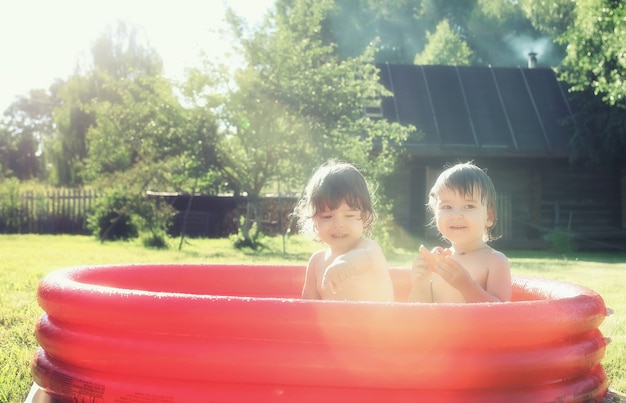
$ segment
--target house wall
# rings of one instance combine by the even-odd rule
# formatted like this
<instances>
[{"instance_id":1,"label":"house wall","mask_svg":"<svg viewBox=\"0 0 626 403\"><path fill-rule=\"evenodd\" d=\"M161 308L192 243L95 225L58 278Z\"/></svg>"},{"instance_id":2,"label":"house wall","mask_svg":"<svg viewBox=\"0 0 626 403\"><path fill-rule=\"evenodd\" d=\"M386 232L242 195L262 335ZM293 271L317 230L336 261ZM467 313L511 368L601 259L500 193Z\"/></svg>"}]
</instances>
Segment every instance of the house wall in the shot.
<instances>
[{"instance_id":1,"label":"house wall","mask_svg":"<svg viewBox=\"0 0 626 403\"><path fill-rule=\"evenodd\" d=\"M626 249L626 232L623 226L622 203L619 185L619 176L617 172L588 172L552 171L544 173L544 180L542 206L542 214L543 224L548 227L566 229L575 234L578 244L587 249L603 249L612 245Z\"/></svg>"}]
</instances>

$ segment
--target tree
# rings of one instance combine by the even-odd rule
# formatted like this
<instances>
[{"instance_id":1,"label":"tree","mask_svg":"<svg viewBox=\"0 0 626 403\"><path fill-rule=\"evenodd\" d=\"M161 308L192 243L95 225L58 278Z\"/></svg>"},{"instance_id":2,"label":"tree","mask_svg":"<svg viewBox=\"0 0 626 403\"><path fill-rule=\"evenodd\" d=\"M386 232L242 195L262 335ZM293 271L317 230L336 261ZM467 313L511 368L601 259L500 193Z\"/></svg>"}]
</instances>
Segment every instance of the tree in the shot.
<instances>
[{"instance_id":1,"label":"tree","mask_svg":"<svg viewBox=\"0 0 626 403\"><path fill-rule=\"evenodd\" d=\"M570 84L574 97L580 107L575 119L573 141L574 155L577 159L603 166L618 166L624 163L626 150L626 135L623 129L626 118L626 50L626 8L622 2L610 0L579 0L576 4L574 23L558 38L559 42L567 45L567 56L558 70L562 79Z\"/></svg>"},{"instance_id":2,"label":"tree","mask_svg":"<svg viewBox=\"0 0 626 403\"><path fill-rule=\"evenodd\" d=\"M181 151L179 155L170 157L171 161L169 184L175 191L208 194L217 194L227 191L228 182L220 173L217 167L218 160L216 148L219 141L217 121L215 117L198 108L185 110L185 120L183 132L186 146Z\"/></svg>"},{"instance_id":3,"label":"tree","mask_svg":"<svg viewBox=\"0 0 626 403\"><path fill-rule=\"evenodd\" d=\"M149 243L162 244L162 239L171 215L167 209L163 212L155 208L154 203L146 201L144 197L147 190L196 192L199 183L204 183L212 165L211 158L214 154L216 126L210 115L200 116L183 108L173 91L171 83L161 76L138 74L131 79L117 79L106 72L96 71L98 81L102 83L99 97L91 101L87 110L95 118L95 122L87 131L88 156L84 162L84 178L92 183L99 183L110 189L119 188L122 183L124 193L130 201L127 207L134 216L133 221L140 224L141 233L150 232Z\"/></svg>"},{"instance_id":4,"label":"tree","mask_svg":"<svg viewBox=\"0 0 626 403\"><path fill-rule=\"evenodd\" d=\"M313 146L301 119L274 99L264 97L256 92L254 88L248 87L241 76L238 81L240 87L230 100L228 107L231 135L224 136L217 144L217 160L223 174L233 188L240 189L246 193L248 199L247 210L243 223L240 227L243 245L254 246L254 242L258 237L260 228L257 224L255 233L251 234L252 222L260 217L259 203L262 192L269 184L278 181L289 182L289 175L303 169L295 163L296 158L300 158L300 162L304 162L312 153Z\"/></svg>"},{"instance_id":5,"label":"tree","mask_svg":"<svg viewBox=\"0 0 626 403\"><path fill-rule=\"evenodd\" d=\"M44 143L52 138L54 129L52 118L52 111L54 107L54 100L50 93L43 89L32 90L25 96L21 96L5 110L0 129L0 149L2 176L14 176L21 180L36 179L42 179L46 177L45 161L43 153Z\"/></svg>"},{"instance_id":6,"label":"tree","mask_svg":"<svg viewBox=\"0 0 626 403\"><path fill-rule=\"evenodd\" d=\"M52 169L51 176L54 183L64 186L76 186L82 184L82 171L83 163L87 156L87 147L86 136L88 129L95 123L95 117L88 111L89 102L97 96L97 86L89 77L76 74L60 85L58 93L59 105L54 112L54 121L57 128L55 137L47 147Z\"/></svg>"},{"instance_id":7,"label":"tree","mask_svg":"<svg viewBox=\"0 0 626 403\"><path fill-rule=\"evenodd\" d=\"M364 55L343 60L337 55L335 45L322 43L321 26L332 5L331 1L298 0L276 2L276 13L269 15L263 27L254 31L246 30L243 21L231 13L229 17L238 49L244 60L244 65L231 77L227 73L222 81L212 82L208 77L218 77L219 67L207 74L203 81L194 75L195 98L204 93L205 106L221 118L224 131L218 146L218 159L221 170L234 188L247 194L250 209L240 229L244 244L254 244L254 234L250 233L253 216L259 217L257 203L263 189L277 181L293 181L302 187L314 166L331 157L347 159L371 171L390 169L398 150L391 148L406 138L410 130L381 120L375 121L363 116L363 107L366 100L377 99L386 92L380 83L375 66L370 63L374 50L369 47Z\"/></svg>"},{"instance_id":8,"label":"tree","mask_svg":"<svg viewBox=\"0 0 626 403\"><path fill-rule=\"evenodd\" d=\"M337 0L329 10L329 14L322 23L322 37L324 43L337 43L337 52L342 59L361 56L366 48L376 41L377 45L377 51L375 57L375 62L404 63L411 63L415 55L425 44L424 30L432 28L427 21L419 18L421 10L421 1L409 0L399 0L391 2L383 2L375 0Z\"/></svg>"},{"instance_id":9,"label":"tree","mask_svg":"<svg viewBox=\"0 0 626 403\"><path fill-rule=\"evenodd\" d=\"M611 105L626 108L626 44L623 40L626 36L626 7L621 1L607 0L578 0L576 10L576 17L574 23L558 40L562 43L567 45L567 55L560 69L562 78L572 85L574 90L592 89L595 94L601 96L604 101Z\"/></svg>"},{"instance_id":10,"label":"tree","mask_svg":"<svg viewBox=\"0 0 626 403\"><path fill-rule=\"evenodd\" d=\"M64 185L80 185L84 181L86 159L91 151L87 133L96 126L96 122L99 118L103 124L108 122L105 116L97 116L98 109L103 115L110 112L105 105L123 105L127 108L134 102L129 96L129 92L123 93L122 86L139 88L143 85L146 92L151 92L149 88L144 87L151 81L144 77L157 77L161 74L162 62L159 56L146 42L141 40L137 29L124 23L120 23L113 27L109 27L92 45L92 67L86 71L79 70L64 83L59 84L58 93L60 104L54 113L58 134L53 149L53 156L57 183ZM119 157L124 152L112 147L110 161ZM99 164L103 159L99 154L95 159ZM105 128L98 128L96 133L103 133ZM91 179L95 174L91 163ZM142 79L144 83L138 84Z\"/></svg>"},{"instance_id":11,"label":"tree","mask_svg":"<svg viewBox=\"0 0 626 403\"><path fill-rule=\"evenodd\" d=\"M141 233L151 232L150 242L160 243L171 214L167 209L159 210L152 201L146 201L145 192L153 188L160 191L194 191L199 183L203 184L212 163L207 160L213 155L214 137L217 130L212 115L200 116L183 108L173 89L172 83L161 75L162 65L161 59L149 45L138 36L138 30L120 23L115 29L110 29L97 39L92 47L93 65L89 71L75 73L59 90L59 97L62 102L55 115L59 134L55 147L60 182L70 184L90 184L106 190L113 199L119 190L127 202L115 214L133 216L133 222L140 224Z\"/></svg>"},{"instance_id":12,"label":"tree","mask_svg":"<svg viewBox=\"0 0 626 403\"><path fill-rule=\"evenodd\" d=\"M88 156L85 161L84 177L90 181L104 175L131 170L136 164L160 165L169 158L180 155L188 145L185 138L185 118L183 109L172 91L170 82L159 76L141 75L132 80L118 80L105 74L98 79L103 83L101 94L103 97L92 100L87 109L90 114L95 117L94 123L87 131Z\"/></svg>"},{"instance_id":13,"label":"tree","mask_svg":"<svg viewBox=\"0 0 626 403\"><path fill-rule=\"evenodd\" d=\"M414 64L433 65L469 65L471 61L472 53L466 43L456 34L452 30L447 20L443 19L437 26L435 33L427 32L427 37L428 43L422 52L415 57Z\"/></svg>"},{"instance_id":14,"label":"tree","mask_svg":"<svg viewBox=\"0 0 626 403\"><path fill-rule=\"evenodd\" d=\"M391 2L382 2L374 0L336 0L332 11L324 22L324 43L336 43L341 57L360 55L372 42L378 40L378 50L374 56L377 63L413 64L416 55L423 53L428 42L427 33L434 32L442 21L447 20L451 31L466 43L472 54L471 65L517 66L526 64L527 54L532 51L539 52L542 64L555 66L559 64L564 55L561 47L553 43L554 31L547 29L548 24L559 19L561 26L567 22L566 15L569 0L522 0L518 1L498 0L403 0Z\"/></svg>"},{"instance_id":15,"label":"tree","mask_svg":"<svg viewBox=\"0 0 626 403\"><path fill-rule=\"evenodd\" d=\"M298 57L290 59L289 68L282 62L280 71L268 70L268 78L272 74L280 80L280 85L275 86L278 98L291 105L305 118L316 147L314 165L306 167L306 175L299 180L303 186L314 167L331 157L349 161L361 168L377 187L377 193L381 198L377 208L383 221L391 222L392 216L393 198L383 199L386 194L387 178L403 157L404 143L411 135L418 141L419 136L412 127L407 127L382 119L370 118L364 114L364 106L374 104L390 94L380 83L380 72L372 62L378 50L372 42L357 57L342 57L336 43L326 43L322 26L327 21L334 2L297 1L293 2L280 0L276 4L277 13L276 18L278 28L284 25L284 31L298 34L289 36L294 41L272 50L272 54L286 53L287 49L295 49ZM314 23L305 23L309 17Z\"/></svg>"},{"instance_id":16,"label":"tree","mask_svg":"<svg viewBox=\"0 0 626 403\"><path fill-rule=\"evenodd\" d=\"M626 144L626 136L623 129L626 125L626 110L616 106L612 106L603 101L590 90L572 92L569 96L571 104L576 105L575 112L572 118L566 122L571 132L571 161L578 165L596 166L603 168L618 168L625 162Z\"/></svg>"},{"instance_id":17,"label":"tree","mask_svg":"<svg viewBox=\"0 0 626 403\"><path fill-rule=\"evenodd\" d=\"M114 26L108 27L102 35L96 39L91 49L94 69L101 72L106 72L108 76L120 79L131 79L142 75L151 76L157 76L161 74L163 65L162 61L156 50L151 47L147 38L142 38L140 31L134 26L120 21Z\"/></svg>"},{"instance_id":18,"label":"tree","mask_svg":"<svg viewBox=\"0 0 626 403\"><path fill-rule=\"evenodd\" d=\"M370 45L359 56L345 59L338 54L336 44L325 44L321 27L333 5L332 1L319 2L307 0L294 2L279 0L276 5L277 11L276 20L278 39L268 49L269 55L282 55L290 48L297 57L279 57L261 72L263 80L272 84L270 89L277 99L290 106L305 119L316 148L316 162L330 158L344 158L371 170L384 169L395 160L395 145L399 145L410 133L411 129L365 116L363 112L364 105L378 100L391 94L380 84L379 71L372 62L377 49ZM376 152L378 158L372 158Z\"/></svg>"},{"instance_id":19,"label":"tree","mask_svg":"<svg viewBox=\"0 0 626 403\"><path fill-rule=\"evenodd\" d=\"M518 4L524 14L536 29L555 38L569 28L574 23L574 12L577 2L572 0L520 0Z\"/></svg>"}]
</instances>

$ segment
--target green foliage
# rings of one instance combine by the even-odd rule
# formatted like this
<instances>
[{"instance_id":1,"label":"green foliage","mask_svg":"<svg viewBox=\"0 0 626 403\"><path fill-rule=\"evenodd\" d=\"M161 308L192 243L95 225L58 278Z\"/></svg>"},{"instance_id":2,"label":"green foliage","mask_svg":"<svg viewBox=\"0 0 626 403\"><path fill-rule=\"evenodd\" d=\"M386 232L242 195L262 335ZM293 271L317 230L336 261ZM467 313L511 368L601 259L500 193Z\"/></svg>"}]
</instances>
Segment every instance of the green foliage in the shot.
<instances>
[{"instance_id":1,"label":"green foliage","mask_svg":"<svg viewBox=\"0 0 626 403\"><path fill-rule=\"evenodd\" d=\"M574 234L569 230L561 228L554 228L548 235L549 240L551 241L552 249L554 252L565 255L570 254L575 251Z\"/></svg>"},{"instance_id":2,"label":"green foliage","mask_svg":"<svg viewBox=\"0 0 626 403\"><path fill-rule=\"evenodd\" d=\"M132 80L119 80L107 75L102 75L101 79L106 85L106 97L92 101L88 110L95 116L95 124L89 128L86 134L89 147L89 156L85 164L85 179L90 181L104 174L128 171L136 164L142 163L147 165L180 155L190 145L185 136L184 112L173 94L169 83L160 77L140 76Z\"/></svg>"},{"instance_id":3,"label":"green foliage","mask_svg":"<svg viewBox=\"0 0 626 403\"><path fill-rule=\"evenodd\" d=\"M140 34L139 28L121 21L113 26L109 26L96 40L91 47L94 69L105 73L110 76L121 79L131 79L137 75L157 76L161 75L163 63L159 55Z\"/></svg>"},{"instance_id":4,"label":"green foliage","mask_svg":"<svg viewBox=\"0 0 626 403\"><path fill-rule=\"evenodd\" d=\"M602 101L600 97L594 95L590 89L571 93L570 98L574 104L579 106L572 118L565 122L571 133L570 142L571 147L570 158L576 166L593 166L618 171L626 153L626 133L623 129L626 125L626 108L621 108L617 106L612 106Z\"/></svg>"},{"instance_id":5,"label":"green foliage","mask_svg":"<svg viewBox=\"0 0 626 403\"><path fill-rule=\"evenodd\" d=\"M138 237L138 229L137 224L132 220L134 200L127 194L121 191L115 191L107 193L96 202L93 212L89 216L87 225L90 231L102 241L109 240L126 240Z\"/></svg>"},{"instance_id":6,"label":"green foliage","mask_svg":"<svg viewBox=\"0 0 626 403\"><path fill-rule=\"evenodd\" d=\"M187 192L197 192L205 194L217 194L230 192L229 183L223 176L216 165L219 139L219 134L217 122L214 116L199 108L193 108L186 111L185 129L182 134L184 138L183 142L185 145L177 156L170 156L171 163L169 183L175 189L181 189Z\"/></svg>"},{"instance_id":7,"label":"green foliage","mask_svg":"<svg viewBox=\"0 0 626 403\"><path fill-rule=\"evenodd\" d=\"M433 51L427 49L429 40L427 32L435 32L442 21L447 21L452 32L465 43L472 57L470 61L474 65L517 66L525 64L528 51L540 52L542 64L557 66L563 57L563 49L551 40L568 25L572 0L527 0L513 1L491 0L450 0L446 1L426 0L419 1L403 0L388 2L369 0L336 0L329 17L323 23L324 43L336 43L338 53L343 57L353 57L361 54L375 40L380 41L374 60L378 63L412 64L417 55L427 51L429 61L437 56ZM435 47L442 50L446 47L443 43Z\"/></svg>"},{"instance_id":8,"label":"green foliage","mask_svg":"<svg viewBox=\"0 0 626 403\"><path fill-rule=\"evenodd\" d=\"M132 217L134 222L136 222L141 234L146 234L143 239L148 239L148 243L151 243L153 247L161 246L166 247L167 230L171 224L176 212L174 208L169 204L149 199L143 196L136 197L132 205L134 208Z\"/></svg>"},{"instance_id":9,"label":"green foliage","mask_svg":"<svg viewBox=\"0 0 626 403\"><path fill-rule=\"evenodd\" d=\"M626 35L626 5L619 1L609 0L578 0L576 4L576 17L574 23L557 39L561 43L567 45L567 54L561 70L561 78L571 84L574 90L592 89L595 94L600 95L607 104L626 109L626 43L624 39Z\"/></svg>"},{"instance_id":10,"label":"green foliage","mask_svg":"<svg viewBox=\"0 0 626 403\"><path fill-rule=\"evenodd\" d=\"M82 184L83 166L88 154L88 146L86 137L88 129L95 123L95 118L89 110L90 101L97 96L97 84L91 76L82 76L77 74L72 76L64 83L60 85L57 96L61 105L54 110L54 121L57 127L56 137L51 141L46 150L49 156L52 171L50 175L53 183L63 186L76 186Z\"/></svg>"},{"instance_id":11,"label":"green foliage","mask_svg":"<svg viewBox=\"0 0 626 403\"><path fill-rule=\"evenodd\" d=\"M425 32L434 31L429 40L434 43L438 36L436 26L445 20L454 41L442 41L438 51L457 43L444 59L459 64L466 63L468 50L476 63L491 63L502 54L514 66L525 60L525 53L513 58L504 38L509 34L532 37L537 34L528 21L544 26L549 23L527 10L549 7L549 21L565 14L565 0L544 4L538 0L505 3L498 0L439 2L406 0L388 3L369 0L336 1L280 0L263 25L253 31L231 13L234 41L233 50L245 59L245 66L239 70L215 65L203 71L192 71L184 89L192 107L183 110L170 83L161 77L162 60L133 26L121 23L107 30L93 42L91 66L52 86L49 94L39 91L12 111L13 121L22 124L20 131L9 133L21 136L20 164L14 165L5 150L17 150L6 130L0 130L0 151L4 173L50 178L57 185L73 186L89 184L104 175L132 170L136 164L162 166L168 159L169 180L160 181L161 190L202 189L231 190L250 194L279 178L289 177L293 183L302 183L312 168L328 158L343 158L365 167L379 155L377 145L390 141L395 145L411 134L409 128L371 121L362 116L363 103L388 95L378 82L378 73L371 61L411 62L420 50L428 62L441 62L441 55L425 48L428 40ZM251 179L241 172L255 172L256 178Z\"/></svg>"},{"instance_id":12,"label":"green foliage","mask_svg":"<svg viewBox=\"0 0 626 403\"><path fill-rule=\"evenodd\" d=\"M580 108L572 123L573 131L572 141L573 159L610 168L617 169L623 164L626 151L626 133L623 129L626 118L626 41L626 6L621 2L610 0L581 0L576 2L575 20L558 39L560 43L567 46L567 55L559 69L560 78L568 83L574 93L571 97Z\"/></svg>"},{"instance_id":13,"label":"green foliage","mask_svg":"<svg viewBox=\"0 0 626 403\"><path fill-rule=\"evenodd\" d=\"M524 14L530 21L534 27L538 30L554 37L558 36L573 24L575 7L578 2L570 0L519 0L519 6Z\"/></svg>"},{"instance_id":14,"label":"green foliage","mask_svg":"<svg viewBox=\"0 0 626 403\"><path fill-rule=\"evenodd\" d=\"M394 237L394 228L392 220L385 219L377 222L374 228L374 232L373 237L376 241L381 247L386 256L394 253L395 248Z\"/></svg>"},{"instance_id":15,"label":"green foliage","mask_svg":"<svg viewBox=\"0 0 626 403\"><path fill-rule=\"evenodd\" d=\"M449 22L445 19L438 24L435 33L426 32L427 44L422 52L415 56L414 64L429 65L471 65L472 52L464 40L450 28Z\"/></svg>"},{"instance_id":16,"label":"green foliage","mask_svg":"<svg viewBox=\"0 0 626 403\"><path fill-rule=\"evenodd\" d=\"M248 249L256 251L263 249L265 247L262 241L265 235L258 229L258 224L255 220L248 229L244 226L245 218L243 216L239 218L238 234L230 236L229 238L236 249ZM248 235L243 233L248 230Z\"/></svg>"},{"instance_id":17,"label":"green foliage","mask_svg":"<svg viewBox=\"0 0 626 403\"><path fill-rule=\"evenodd\" d=\"M102 175L126 171L139 163L146 165L179 155L190 144L196 144L184 137L188 128L182 107L173 92L171 83L161 76L162 62L154 50L144 41L140 40L136 29L121 23L97 39L92 47L93 69L83 73L77 73L60 86L57 94L62 104L54 112L59 134L53 146L55 175L59 183L73 185L91 182Z\"/></svg>"},{"instance_id":18,"label":"green foliage","mask_svg":"<svg viewBox=\"0 0 626 403\"><path fill-rule=\"evenodd\" d=\"M46 144L54 137L54 130L52 118L52 111L55 105L53 99L49 93L42 89L37 89L17 98L4 113L4 117L0 123L0 177L14 176L21 180L42 179L46 177L45 156L43 152Z\"/></svg>"},{"instance_id":19,"label":"green foliage","mask_svg":"<svg viewBox=\"0 0 626 403\"><path fill-rule=\"evenodd\" d=\"M141 237L141 240L144 247L154 249L168 249L169 247L166 234L156 234L152 233Z\"/></svg>"},{"instance_id":20,"label":"green foliage","mask_svg":"<svg viewBox=\"0 0 626 403\"><path fill-rule=\"evenodd\" d=\"M363 115L364 102L389 94L380 83L377 68L371 63L375 48L369 47L358 57L339 59L333 44L323 44L322 25L333 5L332 1L299 0L277 3L276 12L259 28L251 31L235 14L228 15L237 49L244 58L244 66L229 75L227 67L208 63L204 79L199 71L192 74L186 88L191 100L204 107L209 115L218 116L224 129L215 142L215 158L219 169L233 191L246 194L255 214L246 214L239 232L247 243L254 244L251 226L258 209L257 203L262 191L284 178L297 185L288 188L301 188L313 168L328 158L340 158L368 168L372 172L389 167L398 153L395 147L407 138L410 128L380 120L372 120Z\"/></svg>"},{"instance_id":21,"label":"green foliage","mask_svg":"<svg viewBox=\"0 0 626 403\"><path fill-rule=\"evenodd\" d=\"M15 233L19 231L20 227L20 183L15 177L10 179L0 180L0 233Z\"/></svg>"},{"instance_id":22,"label":"green foliage","mask_svg":"<svg viewBox=\"0 0 626 403\"><path fill-rule=\"evenodd\" d=\"M97 201L96 205L88 218L88 227L101 241L110 240L128 240L141 236L146 246L155 247L166 247L167 231L175 212L173 208L166 203L162 203L139 196L134 195L127 189L114 189L109 191Z\"/></svg>"}]
</instances>

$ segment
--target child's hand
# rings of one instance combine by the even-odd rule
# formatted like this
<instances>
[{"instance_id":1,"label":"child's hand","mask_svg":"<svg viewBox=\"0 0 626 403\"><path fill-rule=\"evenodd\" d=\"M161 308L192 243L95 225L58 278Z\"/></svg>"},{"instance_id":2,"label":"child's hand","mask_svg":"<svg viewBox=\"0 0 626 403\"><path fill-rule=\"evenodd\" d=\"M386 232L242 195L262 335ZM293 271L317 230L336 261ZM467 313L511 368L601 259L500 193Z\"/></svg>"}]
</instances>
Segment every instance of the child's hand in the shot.
<instances>
[{"instance_id":1,"label":"child's hand","mask_svg":"<svg viewBox=\"0 0 626 403\"><path fill-rule=\"evenodd\" d=\"M421 246L419 251L421 255L427 263L427 266L430 271L436 273L451 286L459 290L465 287L470 283L474 282L473 278L469 272L459 263L451 257L451 250L438 247L434 248L432 252Z\"/></svg>"},{"instance_id":2,"label":"child's hand","mask_svg":"<svg viewBox=\"0 0 626 403\"><path fill-rule=\"evenodd\" d=\"M325 270L322 278L321 287L323 289L329 289L335 295L340 289L339 284L343 281L350 277L352 273L351 267L345 260L339 259L335 259Z\"/></svg>"},{"instance_id":3,"label":"child's hand","mask_svg":"<svg viewBox=\"0 0 626 403\"><path fill-rule=\"evenodd\" d=\"M445 257L435 264L435 270L442 278L445 281L450 285L458 290L460 290L475 282L473 278L467 269L451 257Z\"/></svg>"},{"instance_id":4,"label":"child's hand","mask_svg":"<svg viewBox=\"0 0 626 403\"><path fill-rule=\"evenodd\" d=\"M418 284L429 279L431 270L429 261L425 258L421 251L422 249L426 250L424 246L420 244L419 253L415 258L413 262L411 273L411 280L413 284Z\"/></svg>"},{"instance_id":5,"label":"child's hand","mask_svg":"<svg viewBox=\"0 0 626 403\"><path fill-rule=\"evenodd\" d=\"M426 263L426 268L432 272L436 272L436 267L438 262L445 261L445 257L451 255L451 251L449 249L445 249L441 247L436 247L431 251L427 250L423 245L420 245L419 250L419 255Z\"/></svg>"}]
</instances>

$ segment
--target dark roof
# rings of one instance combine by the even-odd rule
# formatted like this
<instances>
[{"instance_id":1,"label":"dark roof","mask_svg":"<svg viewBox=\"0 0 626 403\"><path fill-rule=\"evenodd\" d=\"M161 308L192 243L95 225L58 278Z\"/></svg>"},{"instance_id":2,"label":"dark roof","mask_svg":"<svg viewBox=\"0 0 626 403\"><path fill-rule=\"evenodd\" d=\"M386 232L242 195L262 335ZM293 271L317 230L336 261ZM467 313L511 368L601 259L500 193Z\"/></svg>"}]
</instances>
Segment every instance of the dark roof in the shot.
<instances>
[{"instance_id":1,"label":"dark roof","mask_svg":"<svg viewBox=\"0 0 626 403\"><path fill-rule=\"evenodd\" d=\"M421 140L408 142L407 147L413 155L431 155L468 154L474 155L542 157L568 157L568 133L561 121L573 114L567 100L565 87L557 80L554 72L547 68L502 68L486 67L401 65L379 64L382 83L394 93L393 97L383 99L382 108L384 118L404 124L413 124L426 135Z\"/></svg>"}]
</instances>

